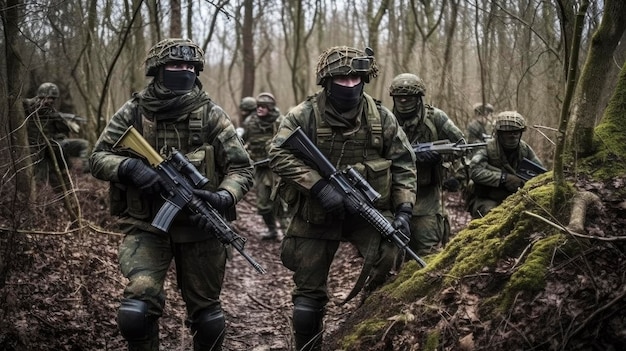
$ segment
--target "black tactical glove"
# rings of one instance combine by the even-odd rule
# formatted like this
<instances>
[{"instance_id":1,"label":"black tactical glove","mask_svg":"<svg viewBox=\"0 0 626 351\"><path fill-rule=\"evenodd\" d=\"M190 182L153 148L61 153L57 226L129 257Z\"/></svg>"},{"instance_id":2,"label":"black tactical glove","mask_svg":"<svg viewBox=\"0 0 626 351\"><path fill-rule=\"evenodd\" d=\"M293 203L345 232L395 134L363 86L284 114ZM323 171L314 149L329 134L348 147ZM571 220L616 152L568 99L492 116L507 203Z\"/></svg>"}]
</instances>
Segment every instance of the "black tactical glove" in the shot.
<instances>
[{"instance_id":1,"label":"black tactical glove","mask_svg":"<svg viewBox=\"0 0 626 351\"><path fill-rule=\"evenodd\" d=\"M344 207L344 198L341 193L334 189L330 183L324 179L323 179L313 185L311 192L317 197L325 211L332 214L338 218L343 218L345 210Z\"/></svg>"},{"instance_id":2,"label":"black tactical glove","mask_svg":"<svg viewBox=\"0 0 626 351\"><path fill-rule=\"evenodd\" d=\"M425 163L434 164L440 162L442 158L440 154L438 152L434 151L427 150L425 151L418 152L414 155L416 156L416 161L419 163Z\"/></svg>"},{"instance_id":3,"label":"black tactical glove","mask_svg":"<svg viewBox=\"0 0 626 351\"><path fill-rule=\"evenodd\" d=\"M122 183L136 186L145 194L159 194L163 190L164 186L157 172L151 167L140 159L132 158L128 158L120 163L118 170L118 177Z\"/></svg>"},{"instance_id":4,"label":"black tactical glove","mask_svg":"<svg viewBox=\"0 0 626 351\"><path fill-rule=\"evenodd\" d=\"M212 227L210 224L209 220L200 214L194 214L189 217L189 218L192 224L201 229L205 232L207 232L211 231Z\"/></svg>"},{"instance_id":5,"label":"black tactical glove","mask_svg":"<svg viewBox=\"0 0 626 351\"><path fill-rule=\"evenodd\" d=\"M195 195L206 201L214 208L219 212L224 213L228 209L234 205L234 200L232 195L227 191L222 189L215 192L204 190L194 189L193 191Z\"/></svg>"},{"instance_id":6,"label":"black tactical glove","mask_svg":"<svg viewBox=\"0 0 626 351\"><path fill-rule=\"evenodd\" d=\"M410 222L412 215L412 206L408 203L403 203L397 207L394 221L392 222L392 226L396 229L400 230L402 232L409 238L411 234L410 229Z\"/></svg>"},{"instance_id":7,"label":"black tactical glove","mask_svg":"<svg viewBox=\"0 0 626 351\"><path fill-rule=\"evenodd\" d=\"M524 181L516 175L507 173L503 171L500 179L500 183L507 191L511 192L515 192L519 189L517 188L523 187L524 183Z\"/></svg>"},{"instance_id":8,"label":"black tactical glove","mask_svg":"<svg viewBox=\"0 0 626 351\"><path fill-rule=\"evenodd\" d=\"M443 189L448 191L451 192L456 192L460 189L460 184L459 180L454 177L447 178L449 179L444 180L442 185Z\"/></svg>"}]
</instances>

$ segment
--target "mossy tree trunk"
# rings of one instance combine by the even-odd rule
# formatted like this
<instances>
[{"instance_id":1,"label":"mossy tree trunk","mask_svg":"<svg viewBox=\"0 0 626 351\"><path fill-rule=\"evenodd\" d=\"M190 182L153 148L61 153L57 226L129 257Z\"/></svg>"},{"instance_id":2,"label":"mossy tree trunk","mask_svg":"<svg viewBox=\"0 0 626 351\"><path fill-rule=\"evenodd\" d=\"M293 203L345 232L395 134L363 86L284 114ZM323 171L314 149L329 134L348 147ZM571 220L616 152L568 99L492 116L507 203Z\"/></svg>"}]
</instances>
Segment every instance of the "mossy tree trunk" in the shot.
<instances>
[{"instance_id":1,"label":"mossy tree trunk","mask_svg":"<svg viewBox=\"0 0 626 351\"><path fill-rule=\"evenodd\" d=\"M574 157L571 161L575 163L577 157L583 157L593 153L592 142L594 129L599 119L598 111L602 111L601 103L606 100L602 98L602 94L610 94L606 88L611 88L613 83L609 75L612 71L606 68L613 64L615 51L626 29L626 3L622 0L606 0L604 12L600 25L592 37L591 46L578 83L571 110L570 122L566 134L566 147L565 151L566 163L570 157Z\"/></svg>"},{"instance_id":2,"label":"mossy tree trunk","mask_svg":"<svg viewBox=\"0 0 626 351\"><path fill-rule=\"evenodd\" d=\"M594 157L599 159L599 163L604 165L604 174L611 176L622 174L626 171L625 159L626 157L626 125L626 62L622 67L616 87L602 118L602 122L595 129L595 136L593 140L593 147L596 151Z\"/></svg>"}]
</instances>

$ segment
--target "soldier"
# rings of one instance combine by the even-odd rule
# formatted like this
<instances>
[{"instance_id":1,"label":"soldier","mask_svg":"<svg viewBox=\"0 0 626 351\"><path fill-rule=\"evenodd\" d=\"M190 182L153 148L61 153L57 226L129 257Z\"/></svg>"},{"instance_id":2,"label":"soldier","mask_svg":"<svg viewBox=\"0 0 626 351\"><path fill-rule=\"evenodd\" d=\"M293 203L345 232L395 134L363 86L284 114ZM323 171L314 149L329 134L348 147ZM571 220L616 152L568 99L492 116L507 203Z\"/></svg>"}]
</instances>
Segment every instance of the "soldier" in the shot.
<instances>
[{"instance_id":1,"label":"soldier","mask_svg":"<svg viewBox=\"0 0 626 351\"><path fill-rule=\"evenodd\" d=\"M474 119L468 124L467 129L467 135L469 143L473 143L484 142L491 137L491 131L489 130L491 122L492 115L494 110L492 105L488 103L485 104L481 103L477 103L473 105Z\"/></svg>"},{"instance_id":2,"label":"soldier","mask_svg":"<svg viewBox=\"0 0 626 351\"><path fill-rule=\"evenodd\" d=\"M208 97L197 77L204 67L204 54L200 47L190 40L174 38L161 41L150 49L145 62L146 76L153 78L146 88L136 94L115 113L101 135L91 156L91 170L94 177L112 182L111 211L120 216L121 230L125 235L119 250L119 260L122 273L128 280L117 316L117 322L121 333L128 343L129 350L159 350L158 321L164 306L164 282L171 261L175 260L178 286L186 305L195 350L220 350L225 333L225 319L220 302L220 294L225 272L227 251L198 214L188 217L182 213L176 217L168 234L149 225L164 202L160 195L163 186L155 170L141 159L115 152L112 148L129 126L134 126L165 159L175 149L186 155L199 171L210 180L203 190L197 190L197 195L207 201L229 220L234 219L235 204L244 197L253 183L251 161L228 115Z\"/></svg>"},{"instance_id":3,"label":"soldier","mask_svg":"<svg viewBox=\"0 0 626 351\"><path fill-rule=\"evenodd\" d=\"M53 169L46 139L50 142L58 165L61 171L62 177L67 178L67 170L72 168L71 158L75 157L81 160L81 171L89 172L88 158L89 154L89 143L86 139L70 138L72 133L76 134L81 130L77 122L83 119L73 114L58 112L55 106L60 94L58 86L54 83L46 82L39 86L36 97L24 100L24 106L28 121L27 125L29 144L34 156L34 161L38 161L37 174L37 179L44 179L49 175L54 186L58 185L58 180Z\"/></svg>"},{"instance_id":4,"label":"soldier","mask_svg":"<svg viewBox=\"0 0 626 351\"><path fill-rule=\"evenodd\" d=\"M295 288L292 293L294 338L296 350L319 350L321 346L325 305L329 302L327 283L329 270L335 254L341 242L346 241L354 244L365 259L363 273L368 276L366 292L373 290L385 281L398 251L393 244L381 238L379 233L352 209L345 208L343 196L317 170L299 158L297 152L280 146L291 132L300 127L328 160L340 170L353 165L382 196L374 205L399 229L407 234L411 211L415 201L415 187L416 176L414 155L405 135L393 114L364 92L364 87L378 71L371 49L361 50L345 46L331 47L320 55L316 69L317 83L323 89L289 111L269 147L270 167L283 179L279 187L281 196L295 213L281 245L281 259L284 266L294 272ZM362 289L358 282L352 292Z\"/></svg>"},{"instance_id":5,"label":"soldier","mask_svg":"<svg viewBox=\"0 0 626 351\"><path fill-rule=\"evenodd\" d=\"M541 166L542 164L530 146L521 140L522 134L526 129L525 121L522 115L515 111L505 111L499 113L495 119L495 137L489 140L485 149L479 149L472 158L470 163L471 189L468 203L468 207L473 218L479 218L484 216L491 210L524 185L524 181L516 175L520 162L525 158Z\"/></svg>"},{"instance_id":6,"label":"soldier","mask_svg":"<svg viewBox=\"0 0 626 351\"><path fill-rule=\"evenodd\" d=\"M417 202L414 208L411 223L411 240L408 245L419 255L427 253L448 241L450 233L450 227L448 217L442 199L442 191L444 171L442 164L442 157L434 151L416 153L417 167ZM423 102L426 90L423 80L413 73L403 73L396 76L392 81L388 90L394 101L393 111L409 140L411 144L424 143L447 139L451 142L463 141L464 136L462 132L443 111L435 107L428 105ZM455 185L446 185L452 187Z\"/></svg>"},{"instance_id":7,"label":"soldier","mask_svg":"<svg viewBox=\"0 0 626 351\"><path fill-rule=\"evenodd\" d=\"M244 131L243 138L247 145L248 150L253 161L257 162L268 159L267 147L270 140L276 132L281 121L282 117L276 106L276 99L271 93L263 92L258 95L256 99L256 111L247 117L244 121ZM274 215L275 211L273 202L270 197L275 180L275 176L269 167L268 163L261 162L256 164L254 173L256 194L256 205L259 215L261 215L267 228L267 232L261 234L261 240L272 240L278 238L276 219Z\"/></svg>"},{"instance_id":8,"label":"soldier","mask_svg":"<svg viewBox=\"0 0 626 351\"><path fill-rule=\"evenodd\" d=\"M247 96L247 97L242 98L239 105L239 109L241 120L242 121L243 121L254 112L256 111L257 107L257 102L255 98L251 96Z\"/></svg>"}]
</instances>

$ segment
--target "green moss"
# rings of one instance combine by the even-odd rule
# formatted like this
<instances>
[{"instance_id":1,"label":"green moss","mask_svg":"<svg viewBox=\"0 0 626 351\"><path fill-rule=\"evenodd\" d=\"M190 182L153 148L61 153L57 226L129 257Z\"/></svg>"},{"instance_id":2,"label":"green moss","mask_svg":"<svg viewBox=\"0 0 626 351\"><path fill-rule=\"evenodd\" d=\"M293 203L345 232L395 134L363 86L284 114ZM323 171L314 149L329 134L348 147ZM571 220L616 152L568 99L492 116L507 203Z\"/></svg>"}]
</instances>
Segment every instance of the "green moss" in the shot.
<instances>
[{"instance_id":1,"label":"green moss","mask_svg":"<svg viewBox=\"0 0 626 351\"><path fill-rule=\"evenodd\" d=\"M539 240L532 245L532 248L527 257L515 273L511 276L503 294L502 307L504 310L508 309L516 294L521 292L533 295L545 287L545 277L553 257L556 248L562 245L566 242L566 237L562 234L553 234Z\"/></svg>"},{"instance_id":2,"label":"green moss","mask_svg":"<svg viewBox=\"0 0 626 351\"><path fill-rule=\"evenodd\" d=\"M387 324L387 320L373 319L368 319L358 324L355 328L353 333L343 338L342 343L342 348L346 350L357 349L360 344L370 339L379 332L385 328Z\"/></svg>"},{"instance_id":3,"label":"green moss","mask_svg":"<svg viewBox=\"0 0 626 351\"><path fill-rule=\"evenodd\" d=\"M422 349L422 350L427 351L436 351L438 348L440 342L440 338L441 336L439 331L437 330L432 330L427 334L426 339L424 345Z\"/></svg>"}]
</instances>

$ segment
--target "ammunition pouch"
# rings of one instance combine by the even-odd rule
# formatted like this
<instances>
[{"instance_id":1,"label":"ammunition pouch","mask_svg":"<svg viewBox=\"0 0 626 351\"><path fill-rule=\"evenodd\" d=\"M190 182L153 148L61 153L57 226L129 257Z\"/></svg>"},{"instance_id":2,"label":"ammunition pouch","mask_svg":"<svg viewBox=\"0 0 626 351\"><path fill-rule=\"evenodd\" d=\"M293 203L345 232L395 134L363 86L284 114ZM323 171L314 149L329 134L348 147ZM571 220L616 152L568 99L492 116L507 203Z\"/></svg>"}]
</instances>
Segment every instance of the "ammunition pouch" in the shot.
<instances>
[{"instance_id":1,"label":"ammunition pouch","mask_svg":"<svg viewBox=\"0 0 626 351\"><path fill-rule=\"evenodd\" d=\"M372 188L378 192L381 196L376 202L376 207L380 210L387 210L391 208L391 190L392 182L391 167L392 161L385 159L377 159L364 162L365 169L364 173L360 172L372 187Z\"/></svg>"}]
</instances>

